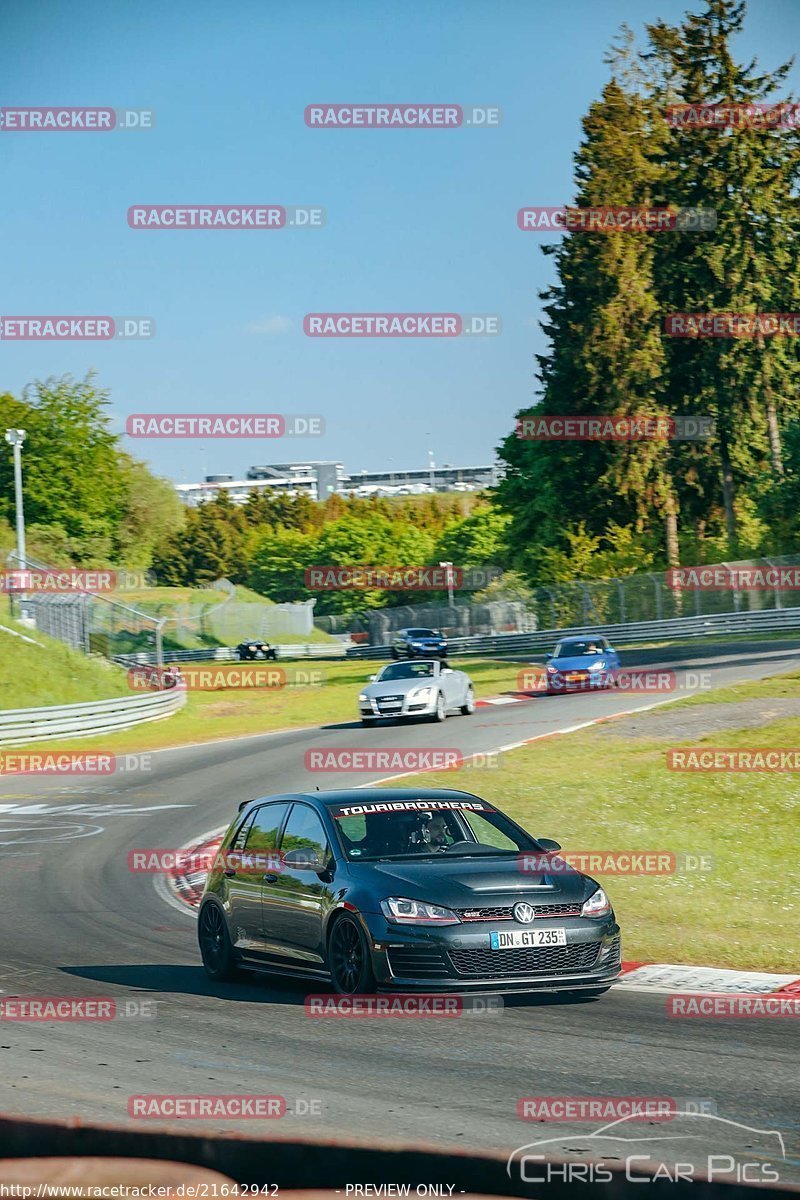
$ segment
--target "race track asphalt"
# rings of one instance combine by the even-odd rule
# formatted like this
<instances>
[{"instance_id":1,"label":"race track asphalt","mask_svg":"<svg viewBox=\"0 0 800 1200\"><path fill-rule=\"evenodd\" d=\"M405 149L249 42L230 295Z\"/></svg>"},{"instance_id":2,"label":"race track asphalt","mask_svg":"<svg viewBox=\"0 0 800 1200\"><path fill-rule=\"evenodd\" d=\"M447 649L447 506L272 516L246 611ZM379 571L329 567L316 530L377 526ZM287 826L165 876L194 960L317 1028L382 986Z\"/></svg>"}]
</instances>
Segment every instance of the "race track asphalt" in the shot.
<instances>
[{"instance_id":1,"label":"race track asphalt","mask_svg":"<svg viewBox=\"0 0 800 1200\"><path fill-rule=\"evenodd\" d=\"M135 846L172 847L227 824L240 801L272 792L369 784L375 777L359 773L318 776L304 769L305 750L326 747L451 747L472 755L653 703L659 696L612 693L574 695L478 709L474 716L434 724L386 725L368 731L353 723L155 752L149 769L84 782L30 777L4 778L0 806L0 988L6 996L110 996L118 1002L156 1000L155 1016L80 1023L0 1023L0 1109L5 1113L127 1123L127 1097L136 1094L281 1094L291 1111L277 1122L183 1122L205 1130L414 1142L471 1149L509 1150L547 1137L563 1139L549 1150L591 1152L591 1123L544 1125L518 1119L517 1101L528 1096L644 1096L711 1100L720 1117L763 1130L783 1130L789 1160L781 1171L782 1182L800 1181L798 1023L790 1020L671 1021L660 993L613 990L601 999L577 1004L515 998L497 1016L451 1020L313 1020L304 1014L306 986L254 977L231 985L211 985L200 967L193 916L167 903L151 877L127 870L127 852ZM800 642L683 651L680 666L710 673L714 686L798 667ZM701 1120L686 1137L656 1151L664 1161L743 1147L744 1132ZM454 783L480 793L480 770ZM532 830L557 837L564 830Z\"/></svg>"}]
</instances>

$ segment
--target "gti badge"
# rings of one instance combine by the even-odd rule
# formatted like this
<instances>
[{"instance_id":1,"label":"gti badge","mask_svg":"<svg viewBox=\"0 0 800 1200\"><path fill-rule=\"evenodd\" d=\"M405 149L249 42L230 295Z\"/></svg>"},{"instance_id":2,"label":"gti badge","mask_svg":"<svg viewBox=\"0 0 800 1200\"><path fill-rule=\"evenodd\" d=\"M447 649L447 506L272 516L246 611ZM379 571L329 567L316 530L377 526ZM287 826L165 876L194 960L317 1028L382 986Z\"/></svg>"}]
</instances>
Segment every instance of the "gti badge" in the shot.
<instances>
[{"instance_id":1,"label":"gti badge","mask_svg":"<svg viewBox=\"0 0 800 1200\"><path fill-rule=\"evenodd\" d=\"M529 923L535 919L536 915L536 910L530 903L522 902L514 905L512 912L515 920L520 923Z\"/></svg>"}]
</instances>

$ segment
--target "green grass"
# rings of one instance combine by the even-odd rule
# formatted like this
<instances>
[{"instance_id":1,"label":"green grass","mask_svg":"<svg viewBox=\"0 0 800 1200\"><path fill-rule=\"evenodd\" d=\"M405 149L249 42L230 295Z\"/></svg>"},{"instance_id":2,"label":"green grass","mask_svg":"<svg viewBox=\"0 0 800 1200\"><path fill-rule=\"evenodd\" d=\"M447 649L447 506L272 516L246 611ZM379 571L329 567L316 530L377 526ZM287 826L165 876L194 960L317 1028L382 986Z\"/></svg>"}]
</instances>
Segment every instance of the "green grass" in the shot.
<instances>
[{"instance_id":1,"label":"green grass","mask_svg":"<svg viewBox=\"0 0 800 1200\"><path fill-rule=\"evenodd\" d=\"M89 658L58 641L21 625L2 613L0 617L0 625L34 639L38 645L32 644L0 628L0 707L4 709L58 705L108 699L130 694L125 673L120 667L96 657Z\"/></svg>"},{"instance_id":2,"label":"green grass","mask_svg":"<svg viewBox=\"0 0 800 1200\"><path fill-rule=\"evenodd\" d=\"M357 693L382 664L359 661L306 660L293 663L258 662L241 664L245 669L268 670L278 667L318 672L323 682L321 686L274 688L229 689L213 691L188 690L187 705L181 712L166 720L127 731L103 740L103 748L113 752L144 750L308 726L358 720ZM471 660L466 668L474 681L477 696L490 696L504 690L515 689L518 668L514 665L484 660ZM192 669L203 667L216 672L227 667L222 663L191 664Z\"/></svg>"},{"instance_id":3,"label":"green grass","mask_svg":"<svg viewBox=\"0 0 800 1200\"><path fill-rule=\"evenodd\" d=\"M682 742L663 737L625 739L623 721L541 741L504 755L497 770L468 768L404 780L404 785L464 787L499 805L535 835L555 837L566 850L651 850L713 855L713 869L707 873L683 873L666 876L598 876L611 895L622 928L625 959L752 968L800 974L798 923L800 919L800 780L791 774L677 773L666 769L667 747L687 744L729 747L800 747L800 719L781 719L752 731L742 728ZM800 695L800 673L735 686L654 711L663 730L664 714L687 707L741 700ZM639 728L649 714L637 717Z\"/></svg>"}]
</instances>

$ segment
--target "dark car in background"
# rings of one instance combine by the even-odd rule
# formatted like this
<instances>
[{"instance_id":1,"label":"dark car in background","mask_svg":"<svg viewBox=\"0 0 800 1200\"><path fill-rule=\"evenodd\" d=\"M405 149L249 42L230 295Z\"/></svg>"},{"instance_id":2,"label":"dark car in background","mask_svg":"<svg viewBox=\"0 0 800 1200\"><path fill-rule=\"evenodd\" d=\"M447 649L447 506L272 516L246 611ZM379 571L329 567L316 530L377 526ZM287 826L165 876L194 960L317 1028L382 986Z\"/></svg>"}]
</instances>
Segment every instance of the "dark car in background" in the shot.
<instances>
[{"instance_id":1,"label":"dark car in background","mask_svg":"<svg viewBox=\"0 0 800 1200\"><path fill-rule=\"evenodd\" d=\"M567 638L558 643L552 654L547 655L545 670L547 695L562 694L571 690L592 690L613 687L620 669L620 661L616 651L602 635L582 635L578 637Z\"/></svg>"},{"instance_id":2,"label":"dark car in background","mask_svg":"<svg viewBox=\"0 0 800 1200\"><path fill-rule=\"evenodd\" d=\"M415 627L402 629L394 632L392 640L392 658L397 659L404 657L412 658L417 657L429 658L437 656L443 658L447 656L447 641L443 634L430 628Z\"/></svg>"},{"instance_id":3,"label":"dark car in background","mask_svg":"<svg viewBox=\"0 0 800 1200\"><path fill-rule=\"evenodd\" d=\"M276 660L276 653L274 648L267 642L257 638L243 641L238 644L236 648L236 652L240 661L255 660L259 658Z\"/></svg>"},{"instance_id":4,"label":"dark car in background","mask_svg":"<svg viewBox=\"0 0 800 1200\"><path fill-rule=\"evenodd\" d=\"M535 838L486 800L459 790L376 788L276 795L245 803L227 832L206 884L199 911L198 935L203 964L212 980L230 979L241 966L329 982L341 994L420 990L577 992L594 995L607 991L620 973L621 935L609 899L597 882L555 857L558 842Z\"/></svg>"}]
</instances>

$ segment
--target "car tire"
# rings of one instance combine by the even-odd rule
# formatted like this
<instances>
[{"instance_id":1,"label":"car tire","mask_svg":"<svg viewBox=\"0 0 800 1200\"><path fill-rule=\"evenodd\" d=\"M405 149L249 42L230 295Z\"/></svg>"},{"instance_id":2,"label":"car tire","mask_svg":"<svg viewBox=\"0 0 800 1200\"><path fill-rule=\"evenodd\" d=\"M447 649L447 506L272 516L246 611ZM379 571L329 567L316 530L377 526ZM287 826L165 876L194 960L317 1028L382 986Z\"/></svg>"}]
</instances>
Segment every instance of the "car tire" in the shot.
<instances>
[{"instance_id":1,"label":"car tire","mask_svg":"<svg viewBox=\"0 0 800 1200\"><path fill-rule=\"evenodd\" d=\"M204 968L209 978L216 982L229 981L237 976L237 965L224 914L217 904L208 902L201 911L198 923L198 941Z\"/></svg>"},{"instance_id":2,"label":"car tire","mask_svg":"<svg viewBox=\"0 0 800 1200\"><path fill-rule=\"evenodd\" d=\"M461 714L467 716L473 714L475 710L475 705L474 692L471 686L468 689L465 703L460 708Z\"/></svg>"},{"instance_id":3,"label":"car tire","mask_svg":"<svg viewBox=\"0 0 800 1200\"><path fill-rule=\"evenodd\" d=\"M446 719L447 713L443 693L439 692L437 698L435 712L431 715L431 720L438 723L442 722Z\"/></svg>"},{"instance_id":4,"label":"car tire","mask_svg":"<svg viewBox=\"0 0 800 1200\"><path fill-rule=\"evenodd\" d=\"M374 992L376 983L366 939L359 923L348 915L343 915L336 920L332 927L328 941L328 967L334 989L339 995L355 995Z\"/></svg>"}]
</instances>

